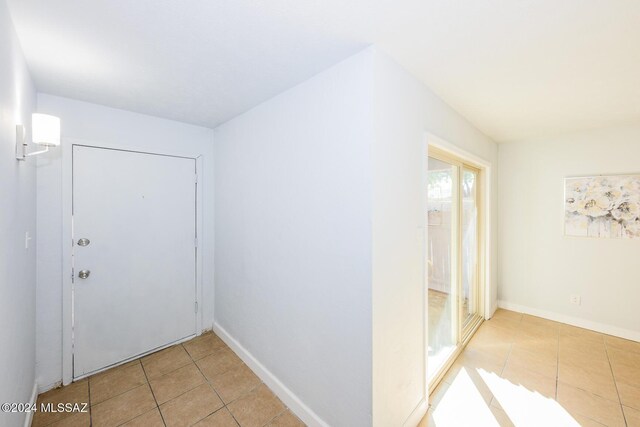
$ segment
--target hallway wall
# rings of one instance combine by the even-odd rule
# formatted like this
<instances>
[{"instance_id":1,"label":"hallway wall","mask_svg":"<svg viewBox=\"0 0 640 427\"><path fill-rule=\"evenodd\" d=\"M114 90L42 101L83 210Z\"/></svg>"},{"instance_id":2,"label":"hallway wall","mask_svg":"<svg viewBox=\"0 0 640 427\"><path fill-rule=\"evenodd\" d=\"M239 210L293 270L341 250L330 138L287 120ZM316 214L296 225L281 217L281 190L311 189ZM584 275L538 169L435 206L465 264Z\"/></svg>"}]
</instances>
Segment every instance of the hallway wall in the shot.
<instances>
[{"instance_id":1,"label":"hallway wall","mask_svg":"<svg viewBox=\"0 0 640 427\"><path fill-rule=\"evenodd\" d=\"M427 131L495 165L497 146L379 49L371 47L215 129L216 161L216 327L263 371L263 377L277 386L286 404L298 405L299 415L311 425L390 426L417 423L427 409L425 360L426 356L424 265L425 189L423 185ZM495 174L490 184L492 224L496 217ZM496 245L493 238L490 257L495 262ZM495 268L489 273L494 285Z\"/></svg>"},{"instance_id":2,"label":"hallway wall","mask_svg":"<svg viewBox=\"0 0 640 427\"><path fill-rule=\"evenodd\" d=\"M30 158L25 161L17 161L15 157L16 143L16 124L23 124L27 131L27 142L31 137L31 115L36 109L36 92L25 63L9 12L4 0L0 0L0 326L0 403L11 402L30 402L34 388L35 372L35 346L36 231L36 158ZM4 427L23 426L26 414L0 412L0 425ZM29 247L25 249L25 232L31 236ZM39 149L30 144L31 152Z\"/></svg>"},{"instance_id":3,"label":"hallway wall","mask_svg":"<svg viewBox=\"0 0 640 427\"><path fill-rule=\"evenodd\" d=\"M309 425L362 426L371 425L371 176L369 155L372 126L372 87L371 54L364 52L344 61L215 129L216 265L216 330L226 333L269 373L262 376L279 395Z\"/></svg>"}]
</instances>

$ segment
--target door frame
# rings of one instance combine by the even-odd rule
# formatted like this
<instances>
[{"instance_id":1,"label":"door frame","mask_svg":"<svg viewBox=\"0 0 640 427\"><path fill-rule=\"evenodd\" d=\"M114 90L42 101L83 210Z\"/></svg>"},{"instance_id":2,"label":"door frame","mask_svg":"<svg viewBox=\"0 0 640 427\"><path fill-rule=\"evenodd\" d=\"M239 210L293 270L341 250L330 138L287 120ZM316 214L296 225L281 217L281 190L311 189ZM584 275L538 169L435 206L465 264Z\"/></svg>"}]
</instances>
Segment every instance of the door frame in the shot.
<instances>
[{"instance_id":1,"label":"door frame","mask_svg":"<svg viewBox=\"0 0 640 427\"><path fill-rule=\"evenodd\" d=\"M474 321L465 326L460 306L460 299L462 295L462 257L463 237L462 233L463 227L463 198L460 190L462 177L465 170L469 170L475 173L477 178L476 185L476 201L478 213L477 226L477 240L476 247L478 259L476 267L477 283L478 288L475 297L479 299L478 317L484 319L485 308L482 304L484 300L484 269L483 260L484 252L483 248L484 236L484 202L482 197L485 185L483 170L467 160L431 145L428 157L436 159L456 167L457 173L455 179L456 191L455 195L456 201L456 231L452 240L456 242L451 248L455 255L450 258L456 260L455 279L456 285L453 289L452 294L455 298L457 306L457 316L452 317L452 321L456 335L455 339L464 342L474 328Z\"/></svg>"},{"instance_id":2,"label":"door frame","mask_svg":"<svg viewBox=\"0 0 640 427\"><path fill-rule=\"evenodd\" d=\"M479 278L482 291L483 303L481 308L482 312L482 320L487 320L492 317L493 311L492 296L495 285L491 278L492 217L491 202L492 163L453 144L429 132L425 132L423 155L423 218L427 216L428 164L429 148L431 147L440 153L449 154L455 158L459 158L480 171L479 187L482 193L478 199L481 212L479 216L479 246L481 250L479 254L478 266L481 271ZM425 302L424 331L424 379L427 396L431 393L428 368L428 303L428 278L427 263L428 255L426 246L428 241L428 228L425 221L423 240L423 260L424 265L423 272L423 298ZM446 372L457 356L455 352L449 363L442 369L442 373ZM466 341L462 341L456 352L457 354L466 345ZM438 378L434 378L432 383L437 385L442 378L441 374Z\"/></svg>"},{"instance_id":3,"label":"door frame","mask_svg":"<svg viewBox=\"0 0 640 427\"><path fill-rule=\"evenodd\" d=\"M105 143L75 138L64 138L61 157L62 167L62 312L62 383L66 385L81 377L74 378L73 373L73 279L73 217L72 213L73 191L73 147L77 145L94 148L105 149L191 159L195 160L196 168L196 237L197 241L195 273L196 277L196 301L198 309L196 315L196 337L203 332L203 286L202 282L203 264L202 248L203 212L203 158L201 154L195 156L166 150L151 151L115 144ZM176 344L173 342L166 346ZM154 348L151 352L159 350Z\"/></svg>"}]
</instances>

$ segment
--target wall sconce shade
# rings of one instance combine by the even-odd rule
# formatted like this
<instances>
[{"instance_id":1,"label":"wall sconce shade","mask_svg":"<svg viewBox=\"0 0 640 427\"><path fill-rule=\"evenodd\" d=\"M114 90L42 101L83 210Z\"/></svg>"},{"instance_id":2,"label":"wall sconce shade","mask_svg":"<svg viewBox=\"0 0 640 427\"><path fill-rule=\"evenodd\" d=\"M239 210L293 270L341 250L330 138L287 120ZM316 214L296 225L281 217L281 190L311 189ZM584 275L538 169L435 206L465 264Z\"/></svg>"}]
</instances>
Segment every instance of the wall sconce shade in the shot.
<instances>
[{"instance_id":1,"label":"wall sconce shade","mask_svg":"<svg viewBox=\"0 0 640 427\"><path fill-rule=\"evenodd\" d=\"M32 116L32 139L33 143L45 146L60 146L60 119L57 117L45 114L35 113Z\"/></svg>"},{"instance_id":2,"label":"wall sconce shade","mask_svg":"<svg viewBox=\"0 0 640 427\"><path fill-rule=\"evenodd\" d=\"M54 116L37 113L32 114L32 142L36 144L44 146L44 150L27 153L28 144L26 138L26 133L23 125L16 125L16 159L23 161L28 157L43 153L48 151L50 147L60 146L60 119Z\"/></svg>"}]
</instances>

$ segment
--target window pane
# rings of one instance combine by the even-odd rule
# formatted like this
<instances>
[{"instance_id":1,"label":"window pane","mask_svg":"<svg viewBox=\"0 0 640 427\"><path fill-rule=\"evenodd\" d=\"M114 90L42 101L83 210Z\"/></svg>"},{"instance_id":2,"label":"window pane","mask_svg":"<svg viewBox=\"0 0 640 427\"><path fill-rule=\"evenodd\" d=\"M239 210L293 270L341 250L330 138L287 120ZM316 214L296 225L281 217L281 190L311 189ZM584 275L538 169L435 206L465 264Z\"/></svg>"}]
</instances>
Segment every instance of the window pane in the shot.
<instances>
[{"instance_id":1,"label":"window pane","mask_svg":"<svg viewBox=\"0 0 640 427\"><path fill-rule=\"evenodd\" d=\"M477 174L473 171L467 170L463 170L461 191L463 196L462 201L462 246L461 250L462 272L462 293L461 297L463 326L477 314L478 253L478 219L477 194Z\"/></svg>"},{"instance_id":2,"label":"window pane","mask_svg":"<svg viewBox=\"0 0 640 427\"><path fill-rule=\"evenodd\" d=\"M428 302L429 306L428 333L428 375L430 380L440 370L457 346L457 307L456 248L458 223L457 216L457 188L458 167L448 163L429 157L427 214L428 230Z\"/></svg>"}]
</instances>

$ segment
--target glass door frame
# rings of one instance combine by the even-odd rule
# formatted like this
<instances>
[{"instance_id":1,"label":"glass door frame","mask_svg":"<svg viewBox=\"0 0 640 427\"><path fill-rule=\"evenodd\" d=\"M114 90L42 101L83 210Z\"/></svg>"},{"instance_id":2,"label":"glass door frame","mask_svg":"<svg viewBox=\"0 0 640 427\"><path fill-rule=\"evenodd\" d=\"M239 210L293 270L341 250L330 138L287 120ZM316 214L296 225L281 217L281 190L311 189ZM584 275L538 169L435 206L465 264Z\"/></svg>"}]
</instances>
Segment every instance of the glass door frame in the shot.
<instances>
[{"instance_id":1,"label":"glass door frame","mask_svg":"<svg viewBox=\"0 0 640 427\"><path fill-rule=\"evenodd\" d=\"M455 329L457 333L455 350L451 353L448 359L428 381L428 393L433 392L483 321L485 313L485 238L484 213L483 205L485 186L485 173L483 167L472 162L433 146L429 144L427 156L456 166L457 174L454 180L456 184L455 194L457 198L457 210L456 214L457 230L453 233L456 237L455 243L452 247L452 261L455 260L455 270L451 272L455 277L455 289L457 318L453 319ZM476 174L477 179L475 196L477 209L477 248L476 277L477 282L475 294L475 302L477 311L473 318L465 324L462 311L462 282L463 212L463 192L461 191L463 174L466 169ZM428 310L428 292L429 286L427 273L425 291L425 303ZM425 252L425 264L428 256ZM431 377L427 371L427 378Z\"/></svg>"},{"instance_id":2,"label":"glass door frame","mask_svg":"<svg viewBox=\"0 0 640 427\"><path fill-rule=\"evenodd\" d=\"M463 234L463 195L461 190L463 175L465 171L470 171L476 175L475 202L477 210L476 227L476 254L477 258L476 262L475 271L476 282L475 287L474 303L477 309L471 320L466 321L464 314L460 309L460 324L459 332L462 342L466 342L477 328L483 319L484 309L483 299L484 294L481 282L483 276L481 268L482 264L482 223L482 215L481 202L482 188L481 169L463 161L461 164L459 177L460 187L458 188L459 196L459 204L460 208L459 217L460 224L459 235L459 287L458 291L461 299L463 297L462 286L462 278L464 277L462 273L463 264L462 260Z\"/></svg>"}]
</instances>

